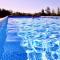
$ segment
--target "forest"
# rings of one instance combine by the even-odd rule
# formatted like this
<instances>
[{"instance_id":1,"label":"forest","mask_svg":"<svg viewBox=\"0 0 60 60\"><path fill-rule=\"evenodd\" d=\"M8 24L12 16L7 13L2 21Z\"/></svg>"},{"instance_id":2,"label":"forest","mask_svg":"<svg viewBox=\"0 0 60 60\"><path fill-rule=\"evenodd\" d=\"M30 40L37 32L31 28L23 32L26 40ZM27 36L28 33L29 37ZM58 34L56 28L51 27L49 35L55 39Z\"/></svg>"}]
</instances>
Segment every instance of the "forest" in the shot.
<instances>
[{"instance_id":1,"label":"forest","mask_svg":"<svg viewBox=\"0 0 60 60\"><path fill-rule=\"evenodd\" d=\"M32 13L24 13L18 12L14 12L10 10L2 9L0 7L0 19L1 17L10 16L30 16L34 17L38 16L36 17L43 16L60 16L60 8L57 8L56 12L54 9L52 11L48 6L45 10L43 9L39 12L31 14Z\"/></svg>"}]
</instances>

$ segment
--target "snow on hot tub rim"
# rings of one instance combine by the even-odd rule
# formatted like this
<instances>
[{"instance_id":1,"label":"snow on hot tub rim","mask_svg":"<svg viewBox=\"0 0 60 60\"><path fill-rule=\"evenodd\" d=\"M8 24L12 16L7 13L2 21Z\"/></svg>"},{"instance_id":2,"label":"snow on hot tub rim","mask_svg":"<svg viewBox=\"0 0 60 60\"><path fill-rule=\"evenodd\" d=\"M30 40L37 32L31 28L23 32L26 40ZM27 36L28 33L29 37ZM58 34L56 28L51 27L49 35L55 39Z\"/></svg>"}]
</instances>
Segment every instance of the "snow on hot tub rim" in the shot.
<instances>
[{"instance_id":1,"label":"snow on hot tub rim","mask_svg":"<svg viewBox=\"0 0 60 60\"><path fill-rule=\"evenodd\" d=\"M1 22L5 19L9 17L7 15L6 17L0 18L0 22Z\"/></svg>"}]
</instances>

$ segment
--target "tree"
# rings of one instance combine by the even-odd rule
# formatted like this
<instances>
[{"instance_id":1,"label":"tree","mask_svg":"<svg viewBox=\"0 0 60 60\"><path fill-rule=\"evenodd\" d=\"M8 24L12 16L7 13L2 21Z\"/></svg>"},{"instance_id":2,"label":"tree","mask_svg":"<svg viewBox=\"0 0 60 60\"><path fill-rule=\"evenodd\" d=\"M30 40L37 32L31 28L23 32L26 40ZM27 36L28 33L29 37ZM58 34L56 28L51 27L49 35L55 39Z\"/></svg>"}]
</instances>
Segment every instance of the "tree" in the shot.
<instances>
[{"instance_id":1,"label":"tree","mask_svg":"<svg viewBox=\"0 0 60 60\"><path fill-rule=\"evenodd\" d=\"M57 11L57 15L60 16L60 8L58 8Z\"/></svg>"},{"instance_id":2,"label":"tree","mask_svg":"<svg viewBox=\"0 0 60 60\"><path fill-rule=\"evenodd\" d=\"M41 15L44 16L46 16L46 14L43 8L41 11Z\"/></svg>"},{"instance_id":3,"label":"tree","mask_svg":"<svg viewBox=\"0 0 60 60\"><path fill-rule=\"evenodd\" d=\"M51 15L50 8L48 6L46 10L45 10L47 15Z\"/></svg>"},{"instance_id":4,"label":"tree","mask_svg":"<svg viewBox=\"0 0 60 60\"><path fill-rule=\"evenodd\" d=\"M55 10L53 8L52 13L51 15L54 16L56 15Z\"/></svg>"}]
</instances>

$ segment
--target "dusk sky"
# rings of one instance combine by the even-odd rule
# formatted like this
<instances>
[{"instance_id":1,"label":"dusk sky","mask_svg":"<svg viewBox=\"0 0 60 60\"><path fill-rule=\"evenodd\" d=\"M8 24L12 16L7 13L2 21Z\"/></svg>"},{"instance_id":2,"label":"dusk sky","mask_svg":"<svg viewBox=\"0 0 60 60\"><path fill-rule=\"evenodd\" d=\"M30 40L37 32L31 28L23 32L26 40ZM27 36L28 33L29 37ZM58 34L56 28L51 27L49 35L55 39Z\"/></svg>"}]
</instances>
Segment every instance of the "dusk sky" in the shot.
<instances>
[{"instance_id":1,"label":"dusk sky","mask_svg":"<svg viewBox=\"0 0 60 60\"><path fill-rule=\"evenodd\" d=\"M51 9L55 9L56 10L58 6L60 9L60 0L0 0L0 8L4 8L10 10L23 12L30 13L28 12L33 13L41 11L42 7L44 9L47 9L45 8L49 6Z\"/></svg>"}]
</instances>

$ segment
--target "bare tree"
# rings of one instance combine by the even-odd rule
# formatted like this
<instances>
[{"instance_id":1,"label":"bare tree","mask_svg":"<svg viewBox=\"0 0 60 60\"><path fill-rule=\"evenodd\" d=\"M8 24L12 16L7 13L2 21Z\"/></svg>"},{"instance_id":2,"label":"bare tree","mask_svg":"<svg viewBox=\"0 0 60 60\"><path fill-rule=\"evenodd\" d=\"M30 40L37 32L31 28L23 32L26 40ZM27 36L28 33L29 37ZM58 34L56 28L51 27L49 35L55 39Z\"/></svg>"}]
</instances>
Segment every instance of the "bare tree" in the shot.
<instances>
[{"instance_id":1,"label":"bare tree","mask_svg":"<svg viewBox=\"0 0 60 60\"><path fill-rule=\"evenodd\" d=\"M46 10L45 10L47 15L51 15L50 8L48 6Z\"/></svg>"},{"instance_id":2,"label":"bare tree","mask_svg":"<svg viewBox=\"0 0 60 60\"><path fill-rule=\"evenodd\" d=\"M60 16L60 8L58 8L57 11L57 15Z\"/></svg>"},{"instance_id":3,"label":"bare tree","mask_svg":"<svg viewBox=\"0 0 60 60\"><path fill-rule=\"evenodd\" d=\"M52 13L51 15L54 16L56 15L55 10L53 8Z\"/></svg>"}]
</instances>

